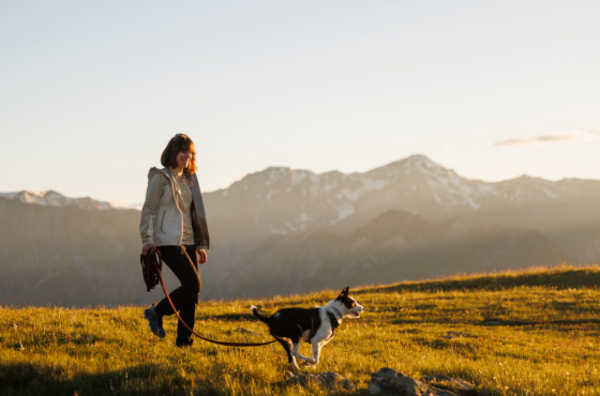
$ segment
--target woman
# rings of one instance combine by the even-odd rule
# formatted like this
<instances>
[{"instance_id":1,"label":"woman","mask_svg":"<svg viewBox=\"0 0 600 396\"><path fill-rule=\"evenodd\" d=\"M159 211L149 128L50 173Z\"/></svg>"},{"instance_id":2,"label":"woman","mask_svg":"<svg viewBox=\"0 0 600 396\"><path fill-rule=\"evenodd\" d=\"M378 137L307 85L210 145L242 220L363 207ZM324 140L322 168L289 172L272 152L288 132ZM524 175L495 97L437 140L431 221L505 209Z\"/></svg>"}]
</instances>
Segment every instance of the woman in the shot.
<instances>
[{"instance_id":1,"label":"woman","mask_svg":"<svg viewBox=\"0 0 600 396\"><path fill-rule=\"evenodd\" d=\"M171 298L183 321L193 330L195 319L195 312L202 284L200 278L196 251L201 265L207 262L206 250L209 246L209 237L203 201L196 174L195 147L191 139L184 134L177 134L170 141L160 157L164 169L151 168L148 177L148 185L145 202L141 211L140 231L143 244L142 252L145 256L151 247L160 251L163 260L181 282L181 286L170 293ZM159 337L165 337L165 331L163 327L163 316L175 314L168 300L164 298L157 305L145 310L144 315L149 322L150 330ZM176 345L182 347L192 345L191 332L179 321L177 331Z\"/></svg>"}]
</instances>

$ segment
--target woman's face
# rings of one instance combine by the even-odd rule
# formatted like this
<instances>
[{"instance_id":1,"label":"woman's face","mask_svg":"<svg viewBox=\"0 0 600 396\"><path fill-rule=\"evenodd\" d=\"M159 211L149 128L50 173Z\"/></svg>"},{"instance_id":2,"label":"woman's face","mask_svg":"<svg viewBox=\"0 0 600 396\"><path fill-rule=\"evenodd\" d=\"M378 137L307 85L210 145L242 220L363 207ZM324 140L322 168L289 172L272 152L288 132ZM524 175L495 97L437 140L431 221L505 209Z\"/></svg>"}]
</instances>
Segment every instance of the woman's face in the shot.
<instances>
[{"instance_id":1,"label":"woman's face","mask_svg":"<svg viewBox=\"0 0 600 396\"><path fill-rule=\"evenodd\" d=\"M184 169L186 169L190 164L190 162L193 156L193 153L189 150L187 151L181 152L177 155L176 159L178 166Z\"/></svg>"}]
</instances>

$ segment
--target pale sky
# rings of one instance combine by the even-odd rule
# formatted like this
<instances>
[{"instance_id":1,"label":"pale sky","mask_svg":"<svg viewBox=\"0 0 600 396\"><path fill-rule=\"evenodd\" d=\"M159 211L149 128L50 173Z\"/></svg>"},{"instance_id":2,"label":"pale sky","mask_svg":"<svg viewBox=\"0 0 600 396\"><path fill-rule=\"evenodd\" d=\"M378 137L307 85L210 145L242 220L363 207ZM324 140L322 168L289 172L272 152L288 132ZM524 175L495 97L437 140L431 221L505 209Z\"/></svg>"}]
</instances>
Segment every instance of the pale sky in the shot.
<instances>
[{"instance_id":1,"label":"pale sky","mask_svg":"<svg viewBox=\"0 0 600 396\"><path fill-rule=\"evenodd\" d=\"M200 181L204 191L224 188L245 175L274 165L321 171L362 172L414 154L423 154L466 177L495 182L527 174L553 180L569 177L600 179L600 1L590 1L284 1L95 1L16 1L0 1L0 166L0 192L56 190L70 197L88 196L121 204L143 202L148 168L159 165L160 154L173 134L186 133L197 143Z\"/></svg>"}]
</instances>

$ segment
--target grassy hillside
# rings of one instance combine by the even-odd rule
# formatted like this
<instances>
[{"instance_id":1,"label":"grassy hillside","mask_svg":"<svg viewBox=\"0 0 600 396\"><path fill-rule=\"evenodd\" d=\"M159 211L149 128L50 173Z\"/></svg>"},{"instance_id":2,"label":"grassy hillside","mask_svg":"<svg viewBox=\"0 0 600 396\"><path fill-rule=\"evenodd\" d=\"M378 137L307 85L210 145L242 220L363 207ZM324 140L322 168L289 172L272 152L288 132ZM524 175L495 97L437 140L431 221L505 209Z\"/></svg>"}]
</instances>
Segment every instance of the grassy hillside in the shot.
<instances>
[{"instance_id":1,"label":"grassy hillside","mask_svg":"<svg viewBox=\"0 0 600 396\"><path fill-rule=\"evenodd\" d=\"M364 394L372 372L387 366L412 376L442 374L463 378L477 385L478 395L600 395L600 267L562 267L408 283L350 291L368 309L361 320L344 320L332 342L324 348L320 365L310 372L335 371L356 383L357 389L344 394ZM154 395L289 394L320 395L318 388L304 389L282 383L288 366L283 350L278 344L257 348L232 349L197 341L191 349L180 350L174 346L175 319L166 320L167 339L161 340L150 334L140 307L77 309L27 307L17 308L4 306L0 310L0 394L5 395L105 395ZM237 331L238 327L265 334L266 327L250 315L249 306L254 303L270 314L281 307L322 305L339 291L324 291L308 295L257 300L214 301L203 303L197 313L197 331L214 338L231 340L264 341L261 337ZM467 333L478 337L461 336L444 338L450 331ZM309 353L306 343L300 349L305 354Z\"/></svg>"}]
</instances>

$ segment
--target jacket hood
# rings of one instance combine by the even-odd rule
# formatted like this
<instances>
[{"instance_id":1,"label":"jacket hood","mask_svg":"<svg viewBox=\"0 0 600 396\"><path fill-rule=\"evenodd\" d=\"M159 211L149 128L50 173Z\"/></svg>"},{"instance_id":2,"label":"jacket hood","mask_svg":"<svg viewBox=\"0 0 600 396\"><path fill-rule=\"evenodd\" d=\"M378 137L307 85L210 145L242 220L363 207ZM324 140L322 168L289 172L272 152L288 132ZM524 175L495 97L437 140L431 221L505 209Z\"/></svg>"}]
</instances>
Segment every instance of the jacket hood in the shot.
<instances>
[{"instance_id":1,"label":"jacket hood","mask_svg":"<svg viewBox=\"0 0 600 396\"><path fill-rule=\"evenodd\" d=\"M148 177L149 182L153 176L157 173L159 173L163 175L168 179L171 181L174 181L174 175L172 174L165 168L160 169L155 167L153 167L149 170ZM191 178L184 174L184 176L186 180L193 180L193 177Z\"/></svg>"},{"instance_id":2,"label":"jacket hood","mask_svg":"<svg viewBox=\"0 0 600 396\"><path fill-rule=\"evenodd\" d=\"M152 167L149 171L148 176L148 180L152 180L151 179L156 173L160 173L162 174L169 179L170 179L169 175L166 170L167 169L161 169L154 167Z\"/></svg>"}]
</instances>

